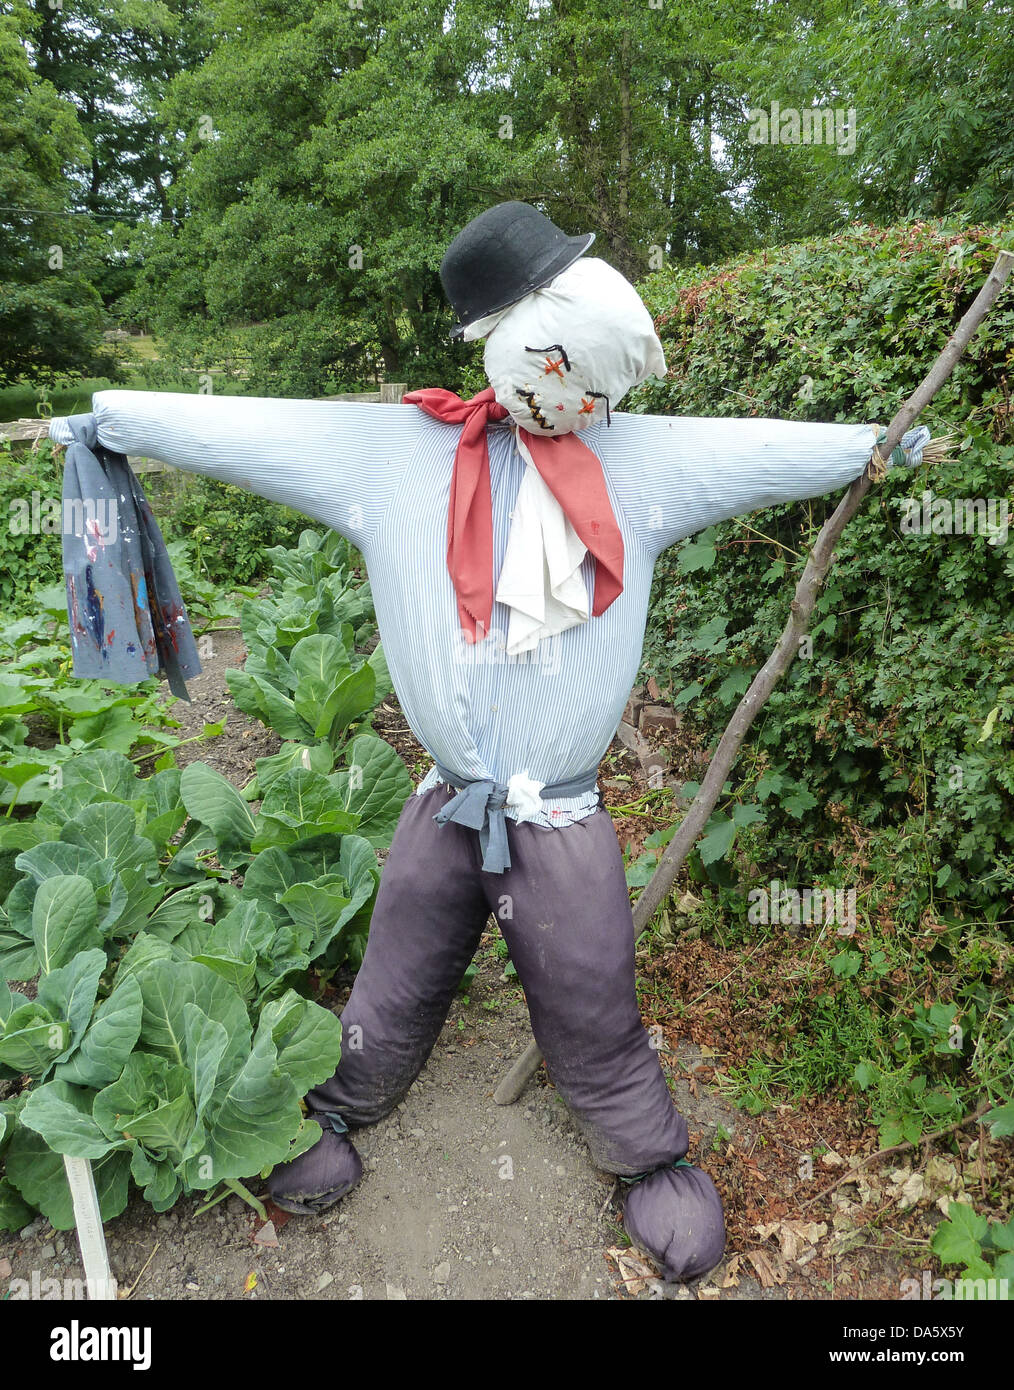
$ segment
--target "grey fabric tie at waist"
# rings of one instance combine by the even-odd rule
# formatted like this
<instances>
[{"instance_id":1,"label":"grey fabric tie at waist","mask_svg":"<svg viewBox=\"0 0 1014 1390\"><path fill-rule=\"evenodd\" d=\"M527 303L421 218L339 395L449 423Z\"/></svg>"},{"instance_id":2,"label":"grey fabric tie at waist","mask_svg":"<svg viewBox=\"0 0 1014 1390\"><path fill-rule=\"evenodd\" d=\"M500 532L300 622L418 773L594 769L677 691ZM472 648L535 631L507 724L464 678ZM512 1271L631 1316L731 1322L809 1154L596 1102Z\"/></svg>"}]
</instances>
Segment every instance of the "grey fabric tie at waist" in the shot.
<instances>
[{"instance_id":1,"label":"grey fabric tie at waist","mask_svg":"<svg viewBox=\"0 0 1014 1390\"><path fill-rule=\"evenodd\" d=\"M460 790L432 817L441 827L451 821L478 831L483 860L482 871L501 874L511 866L504 811L507 793L506 785L487 779L468 780L453 774L435 759L437 772L444 781ZM540 794L543 798L575 796L594 789L598 773L597 766L575 777L543 786Z\"/></svg>"}]
</instances>

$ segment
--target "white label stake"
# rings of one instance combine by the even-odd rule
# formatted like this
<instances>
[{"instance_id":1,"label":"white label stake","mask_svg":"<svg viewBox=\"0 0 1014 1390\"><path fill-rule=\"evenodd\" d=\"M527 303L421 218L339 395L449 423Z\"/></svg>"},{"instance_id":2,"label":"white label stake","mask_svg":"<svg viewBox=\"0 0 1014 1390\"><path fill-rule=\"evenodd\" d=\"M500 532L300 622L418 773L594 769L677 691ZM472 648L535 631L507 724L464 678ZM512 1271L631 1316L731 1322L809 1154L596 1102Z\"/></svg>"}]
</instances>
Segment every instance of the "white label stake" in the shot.
<instances>
[{"instance_id":1,"label":"white label stake","mask_svg":"<svg viewBox=\"0 0 1014 1390\"><path fill-rule=\"evenodd\" d=\"M116 1299L116 1284L110 1272L102 1222L90 1160L64 1155L64 1164L72 1197L79 1244L82 1256L88 1293L90 1301Z\"/></svg>"}]
</instances>

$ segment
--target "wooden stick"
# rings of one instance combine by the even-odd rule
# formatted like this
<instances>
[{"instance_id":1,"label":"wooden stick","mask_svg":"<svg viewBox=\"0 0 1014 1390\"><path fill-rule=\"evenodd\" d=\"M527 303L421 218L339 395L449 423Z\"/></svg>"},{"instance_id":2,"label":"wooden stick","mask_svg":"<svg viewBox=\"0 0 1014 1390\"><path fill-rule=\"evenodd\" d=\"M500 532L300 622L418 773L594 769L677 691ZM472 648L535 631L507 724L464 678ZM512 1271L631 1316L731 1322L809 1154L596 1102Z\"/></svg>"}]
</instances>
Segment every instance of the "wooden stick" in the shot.
<instances>
[{"instance_id":1,"label":"wooden stick","mask_svg":"<svg viewBox=\"0 0 1014 1390\"><path fill-rule=\"evenodd\" d=\"M64 1155L64 1166L72 1198L75 1220L89 1300L115 1300L116 1286L109 1267L102 1220L90 1160Z\"/></svg>"},{"instance_id":2,"label":"wooden stick","mask_svg":"<svg viewBox=\"0 0 1014 1390\"><path fill-rule=\"evenodd\" d=\"M873 480L869 467L851 486L818 535L791 602L789 618L777 644L738 705L722 737L699 790L676 833L660 859L654 875L638 899L632 915L635 936L640 934L672 887L675 878L715 807L745 735L769 696L794 659L808 627L817 595L834 557L834 549L847 525L868 493ZM1014 269L1014 253L1002 250L976 298L927 375L891 421L881 453L887 459L921 411L948 378ZM501 1106L515 1102L543 1059L537 1045L533 1041L500 1083L493 1097Z\"/></svg>"},{"instance_id":3,"label":"wooden stick","mask_svg":"<svg viewBox=\"0 0 1014 1390\"><path fill-rule=\"evenodd\" d=\"M801 1204L800 1211L804 1210L832 1192L840 1185L856 1177L865 1168L875 1162L920 1146L926 1146L937 1139L954 1133L977 1121L991 1108L992 1101L986 1100L979 1103L974 1111L955 1123L923 1136L917 1141L906 1141L878 1151L862 1160L856 1168L850 1168L827 1187L813 1197Z\"/></svg>"}]
</instances>

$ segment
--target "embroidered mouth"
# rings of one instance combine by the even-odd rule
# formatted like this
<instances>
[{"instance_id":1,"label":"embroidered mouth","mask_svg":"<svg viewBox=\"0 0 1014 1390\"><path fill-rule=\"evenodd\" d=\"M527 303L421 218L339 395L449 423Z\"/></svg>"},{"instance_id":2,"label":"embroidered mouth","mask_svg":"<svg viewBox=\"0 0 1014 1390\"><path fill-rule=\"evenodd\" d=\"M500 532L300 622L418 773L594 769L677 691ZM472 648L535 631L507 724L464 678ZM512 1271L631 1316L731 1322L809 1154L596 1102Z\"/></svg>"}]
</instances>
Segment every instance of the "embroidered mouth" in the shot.
<instances>
[{"instance_id":1,"label":"embroidered mouth","mask_svg":"<svg viewBox=\"0 0 1014 1390\"><path fill-rule=\"evenodd\" d=\"M555 427L548 422L545 416L536 404L535 391L527 391L517 388L516 393L528 406L531 417L542 429L552 432Z\"/></svg>"}]
</instances>

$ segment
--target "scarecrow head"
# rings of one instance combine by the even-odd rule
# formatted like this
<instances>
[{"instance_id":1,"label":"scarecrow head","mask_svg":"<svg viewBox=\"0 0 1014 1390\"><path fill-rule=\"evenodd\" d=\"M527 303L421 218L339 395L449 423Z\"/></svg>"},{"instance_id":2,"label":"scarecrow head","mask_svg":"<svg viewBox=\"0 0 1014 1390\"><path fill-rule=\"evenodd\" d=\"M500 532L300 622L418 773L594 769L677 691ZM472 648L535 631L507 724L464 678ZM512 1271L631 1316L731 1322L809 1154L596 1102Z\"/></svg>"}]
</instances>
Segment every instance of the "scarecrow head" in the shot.
<instances>
[{"instance_id":1,"label":"scarecrow head","mask_svg":"<svg viewBox=\"0 0 1014 1390\"><path fill-rule=\"evenodd\" d=\"M484 366L496 398L517 424L535 435L561 435L606 421L627 391L650 376L665 374L665 359L649 313L632 285L602 259L583 257L595 235L568 236L536 209L518 201L499 204L470 222L450 244L439 270L446 293L461 320L451 334L466 341L485 338Z\"/></svg>"}]
</instances>

